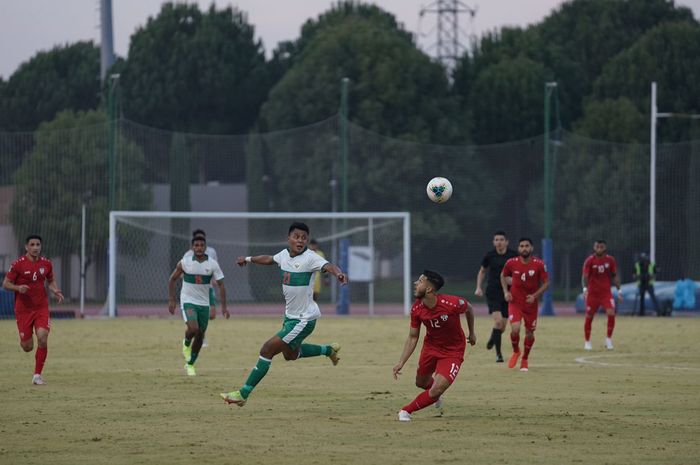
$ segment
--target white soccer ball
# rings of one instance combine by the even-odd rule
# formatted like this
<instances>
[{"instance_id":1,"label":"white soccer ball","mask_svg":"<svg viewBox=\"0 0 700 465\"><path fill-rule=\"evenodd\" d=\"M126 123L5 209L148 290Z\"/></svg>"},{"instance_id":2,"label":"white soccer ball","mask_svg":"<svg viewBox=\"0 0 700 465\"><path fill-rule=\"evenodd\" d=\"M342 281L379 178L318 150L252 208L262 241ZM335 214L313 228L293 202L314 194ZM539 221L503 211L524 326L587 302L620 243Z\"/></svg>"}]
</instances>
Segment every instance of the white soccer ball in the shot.
<instances>
[{"instance_id":1,"label":"white soccer ball","mask_svg":"<svg viewBox=\"0 0 700 465\"><path fill-rule=\"evenodd\" d=\"M443 203L450 199L453 191L452 184L447 178L441 177L435 177L429 181L426 189L428 197L435 203Z\"/></svg>"}]
</instances>

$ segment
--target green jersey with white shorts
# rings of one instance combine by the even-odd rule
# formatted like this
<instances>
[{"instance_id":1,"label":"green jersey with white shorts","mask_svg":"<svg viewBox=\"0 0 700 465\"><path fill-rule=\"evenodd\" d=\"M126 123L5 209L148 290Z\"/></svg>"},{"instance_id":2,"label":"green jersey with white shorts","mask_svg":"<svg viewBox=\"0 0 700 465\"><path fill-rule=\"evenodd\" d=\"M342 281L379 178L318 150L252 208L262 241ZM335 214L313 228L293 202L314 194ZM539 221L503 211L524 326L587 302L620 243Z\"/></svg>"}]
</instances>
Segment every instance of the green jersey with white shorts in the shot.
<instances>
[{"instance_id":1,"label":"green jersey with white shorts","mask_svg":"<svg viewBox=\"0 0 700 465\"><path fill-rule=\"evenodd\" d=\"M312 332L315 326L315 320L321 316L320 310L317 303L313 299L314 276L329 262L310 249L306 249L301 254L291 257L287 248L278 253L273 258L280 268L283 292L285 299L285 320L283 324L283 329L276 334L293 349L299 346L304 339Z\"/></svg>"},{"instance_id":2,"label":"green jersey with white shorts","mask_svg":"<svg viewBox=\"0 0 700 465\"><path fill-rule=\"evenodd\" d=\"M184 273L180 298L182 314L185 321L192 320L197 320L201 329L205 330L208 324L209 318L209 295L212 279L219 281L225 277L217 261L212 259L207 255L205 255L206 259L200 263L194 256L183 258L180 263Z\"/></svg>"}]
</instances>

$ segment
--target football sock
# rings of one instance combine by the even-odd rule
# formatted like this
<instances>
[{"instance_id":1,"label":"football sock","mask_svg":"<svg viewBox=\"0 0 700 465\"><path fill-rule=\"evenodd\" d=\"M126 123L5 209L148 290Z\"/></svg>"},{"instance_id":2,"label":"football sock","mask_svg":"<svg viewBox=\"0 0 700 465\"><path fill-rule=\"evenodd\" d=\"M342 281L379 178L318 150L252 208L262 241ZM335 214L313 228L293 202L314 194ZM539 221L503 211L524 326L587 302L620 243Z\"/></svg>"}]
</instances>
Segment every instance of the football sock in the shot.
<instances>
[{"instance_id":1,"label":"football sock","mask_svg":"<svg viewBox=\"0 0 700 465\"><path fill-rule=\"evenodd\" d=\"M520 334L511 332L510 336L513 349L513 352L520 352L519 346Z\"/></svg>"},{"instance_id":2,"label":"football sock","mask_svg":"<svg viewBox=\"0 0 700 465\"><path fill-rule=\"evenodd\" d=\"M47 357L47 347L37 347L35 354L35 367L34 374L41 374Z\"/></svg>"},{"instance_id":3,"label":"football sock","mask_svg":"<svg viewBox=\"0 0 700 465\"><path fill-rule=\"evenodd\" d=\"M307 344L302 344L300 349L300 353L299 358L312 357L323 355L328 355L329 351L329 346L325 345Z\"/></svg>"},{"instance_id":4,"label":"football sock","mask_svg":"<svg viewBox=\"0 0 700 465\"><path fill-rule=\"evenodd\" d=\"M192 339L185 338L183 342L186 347L190 347L191 343L192 343Z\"/></svg>"},{"instance_id":5,"label":"football sock","mask_svg":"<svg viewBox=\"0 0 700 465\"><path fill-rule=\"evenodd\" d=\"M500 330L496 329L494 329L494 334L492 335L497 355L501 355L501 336L502 334Z\"/></svg>"},{"instance_id":6,"label":"football sock","mask_svg":"<svg viewBox=\"0 0 700 465\"><path fill-rule=\"evenodd\" d=\"M244 386L239 390L243 398L247 398L252 391L257 385L264 377L268 371L272 360L260 356L255 367L253 369L249 375L246 381Z\"/></svg>"},{"instance_id":7,"label":"football sock","mask_svg":"<svg viewBox=\"0 0 700 465\"><path fill-rule=\"evenodd\" d=\"M615 316L614 314L612 315L608 315L607 326L607 337L611 339L613 332L615 325Z\"/></svg>"},{"instance_id":8,"label":"football sock","mask_svg":"<svg viewBox=\"0 0 700 465\"><path fill-rule=\"evenodd\" d=\"M535 341L534 334L531 338L525 337L524 344L524 350L523 359L527 361L530 352Z\"/></svg>"},{"instance_id":9,"label":"football sock","mask_svg":"<svg viewBox=\"0 0 700 465\"><path fill-rule=\"evenodd\" d=\"M190 359L187 363L191 365L194 365L198 357L198 352L196 352L192 351L191 354Z\"/></svg>"},{"instance_id":10,"label":"football sock","mask_svg":"<svg viewBox=\"0 0 700 465\"><path fill-rule=\"evenodd\" d=\"M430 397L429 393L429 389L427 389L420 393L413 401L402 408L402 409L409 413L422 409L431 405L437 401L439 397L434 398Z\"/></svg>"},{"instance_id":11,"label":"football sock","mask_svg":"<svg viewBox=\"0 0 700 465\"><path fill-rule=\"evenodd\" d=\"M590 338L592 326L593 317L588 315L586 315L585 319L584 328L584 332L585 340L589 342Z\"/></svg>"}]
</instances>

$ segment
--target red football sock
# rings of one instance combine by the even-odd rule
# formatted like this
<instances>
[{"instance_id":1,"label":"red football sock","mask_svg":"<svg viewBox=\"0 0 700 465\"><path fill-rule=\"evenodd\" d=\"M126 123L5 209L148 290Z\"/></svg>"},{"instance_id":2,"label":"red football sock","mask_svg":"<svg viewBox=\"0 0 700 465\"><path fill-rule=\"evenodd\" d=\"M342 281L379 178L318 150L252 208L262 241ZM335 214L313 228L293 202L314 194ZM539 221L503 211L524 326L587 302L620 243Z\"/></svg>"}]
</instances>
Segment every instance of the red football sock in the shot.
<instances>
[{"instance_id":1,"label":"red football sock","mask_svg":"<svg viewBox=\"0 0 700 465\"><path fill-rule=\"evenodd\" d=\"M427 389L421 393L410 403L401 409L409 413L422 409L431 405L437 401L440 397L433 398L429 396L429 390Z\"/></svg>"},{"instance_id":2,"label":"red football sock","mask_svg":"<svg viewBox=\"0 0 700 465\"><path fill-rule=\"evenodd\" d=\"M613 332L615 325L615 316L614 314L612 315L608 315L607 326L607 337L611 339Z\"/></svg>"},{"instance_id":3,"label":"red football sock","mask_svg":"<svg viewBox=\"0 0 700 465\"><path fill-rule=\"evenodd\" d=\"M590 338L592 326L593 317L587 315L585 319L584 330L585 340L589 342Z\"/></svg>"},{"instance_id":4,"label":"red football sock","mask_svg":"<svg viewBox=\"0 0 700 465\"><path fill-rule=\"evenodd\" d=\"M531 338L525 337L524 344L524 350L523 359L527 361L530 352L535 341L534 334Z\"/></svg>"},{"instance_id":5,"label":"red football sock","mask_svg":"<svg viewBox=\"0 0 700 465\"><path fill-rule=\"evenodd\" d=\"M35 354L35 367L34 374L41 374L47 357L47 353L48 349L46 347L42 348L43 347L37 347Z\"/></svg>"},{"instance_id":6,"label":"red football sock","mask_svg":"<svg viewBox=\"0 0 700 465\"><path fill-rule=\"evenodd\" d=\"M513 352L520 352L519 346L520 334L511 332L510 336L512 344L513 350Z\"/></svg>"}]
</instances>

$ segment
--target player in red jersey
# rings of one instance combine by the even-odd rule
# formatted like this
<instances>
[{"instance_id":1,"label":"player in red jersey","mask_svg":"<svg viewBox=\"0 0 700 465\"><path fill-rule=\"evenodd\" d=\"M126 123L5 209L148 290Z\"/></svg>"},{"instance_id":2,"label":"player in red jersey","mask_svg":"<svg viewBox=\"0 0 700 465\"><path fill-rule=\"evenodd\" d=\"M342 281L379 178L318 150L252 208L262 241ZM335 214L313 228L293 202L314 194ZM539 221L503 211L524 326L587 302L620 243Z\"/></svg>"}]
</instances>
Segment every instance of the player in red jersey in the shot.
<instances>
[{"instance_id":1,"label":"player in red jersey","mask_svg":"<svg viewBox=\"0 0 700 465\"><path fill-rule=\"evenodd\" d=\"M509 369L515 367L521 354L519 347L521 320L525 322L525 329L524 352L522 357L520 371L528 371L528 360L530 351L535 341L534 332L536 328L538 312L538 299L545 291L549 285L548 274L544 262L540 259L531 255L534 249L531 238L520 238L518 250L519 256L512 258L507 261L501 274L501 283L506 301L508 301L509 320L511 324L511 340L513 348L513 353L508 362ZM507 277L513 278L509 291Z\"/></svg>"},{"instance_id":2,"label":"player in red jersey","mask_svg":"<svg viewBox=\"0 0 700 465\"><path fill-rule=\"evenodd\" d=\"M468 340L472 347L476 342L473 309L466 299L455 296L436 293L444 285L444 279L435 271L425 270L414 284L414 295L416 299L411 310L410 330L398 363L393 368L393 375L396 380L404 365L416 348L420 333L421 324L425 325L427 331L420 357L415 380L416 386L424 390L415 399L400 410L398 417L398 421L410 421L413 412L427 407L438 402L445 391L454 381L462 364L466 347L465 336L458 315L464 312L469 331Z\"/></svg>"},{"instance_id":3,"label":"player in red jersey","mask_svg":"<svg viewBox=\"0 0 700 465\"><path fill-rule=\"evenodd\" d=\"M45 281L55 297L60 303L64 297L55 280L51 261L41 256L42 238L37 235L31 235L26 238L25 246L26 254L13 262L3 281L3 288L15 292L15 298L14 309L20 337L20 345L25 352L31 352L33 348L33 333L36 332L37 342L37 349L35 355L35 368L32 383L39 385L45 384L41 375L47 355L47 342L50 329L50 323L47 293L45 287Z\"/></svg>"},{"instance_id":4,"label":"player in red jersey","mask_svg":"<svg viewBox=\"0 0 700 465\"><path fill-rule=\"evenodd\" d=\"M623 300L620 290L621 285L615 259L606 252L606 241L598 238L593 245L594 252L584 262L582 274L582 284L586 308L584 331L585 340L584 345L584 350L592 350L590 339L593 318L599 308L603 308L608 316L607 327L606 349L613 350L612 336L615 324L615 303L611 291L611 283L615 284L619 301Z\"/></svg>"}]
</instances>

